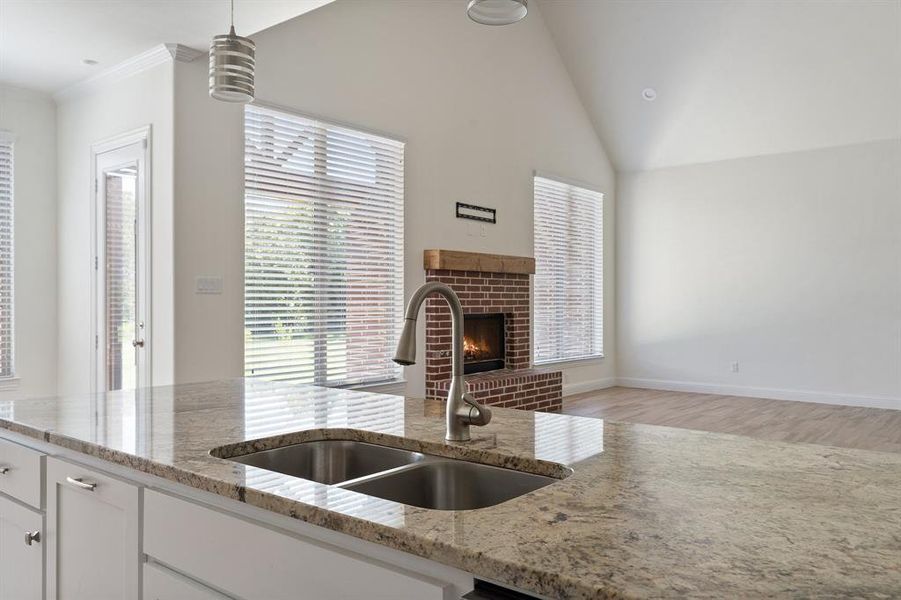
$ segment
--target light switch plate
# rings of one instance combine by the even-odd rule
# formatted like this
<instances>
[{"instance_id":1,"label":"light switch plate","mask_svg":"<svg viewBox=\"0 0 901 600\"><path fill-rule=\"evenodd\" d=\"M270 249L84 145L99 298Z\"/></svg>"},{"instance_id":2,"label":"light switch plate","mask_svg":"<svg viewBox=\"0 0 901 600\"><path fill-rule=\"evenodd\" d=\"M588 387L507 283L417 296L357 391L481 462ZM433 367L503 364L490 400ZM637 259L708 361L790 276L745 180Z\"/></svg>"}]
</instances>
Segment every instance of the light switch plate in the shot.
<instances>
[{"instance_id":1,"label":"light switch plate","mask_svg":"<svg viewBox=\"0 0 901 600\"><path fill-rule=\"evenodd\" d=\"M197 276L195 279L195 294L216 295L223 294L223 278L220 276Z\"/></svg>"}]
</instances>

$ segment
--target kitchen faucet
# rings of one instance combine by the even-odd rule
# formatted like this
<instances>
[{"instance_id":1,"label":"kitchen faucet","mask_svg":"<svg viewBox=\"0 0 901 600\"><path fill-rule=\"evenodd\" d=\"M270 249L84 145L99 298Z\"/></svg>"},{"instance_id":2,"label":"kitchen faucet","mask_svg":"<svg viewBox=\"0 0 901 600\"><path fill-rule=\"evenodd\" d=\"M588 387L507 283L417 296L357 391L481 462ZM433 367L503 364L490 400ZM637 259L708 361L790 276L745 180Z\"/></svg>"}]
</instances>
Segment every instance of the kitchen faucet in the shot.
<instances>
[{"instance_id":1,"label":"kitchen faucet","mask_svg":"<svg viewBox=\"0 0 901 600\"><path fill-rule=\"evenodd\" d=\"M463 372L463 310L459 299L455 292L447 285L439 282L428 282L416 290L410 298L406 311L403 329L394 359L396 363L406 366L416 363L416 321L421 306L427 296L437 292L444 297L450 306L452 317L452 377L448 393L446 408L446 441L470 441L470 425L483 426L489 423L492 415L490 409L480 404L467 392Z\"/></svg>"}]
</instances>

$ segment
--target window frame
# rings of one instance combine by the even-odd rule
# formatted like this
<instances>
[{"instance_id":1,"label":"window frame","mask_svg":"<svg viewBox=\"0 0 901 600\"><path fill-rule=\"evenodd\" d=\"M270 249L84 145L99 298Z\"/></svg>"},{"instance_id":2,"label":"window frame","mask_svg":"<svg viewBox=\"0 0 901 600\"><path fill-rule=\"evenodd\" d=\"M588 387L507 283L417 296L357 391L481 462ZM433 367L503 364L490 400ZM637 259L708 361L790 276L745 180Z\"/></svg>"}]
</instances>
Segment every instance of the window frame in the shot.
<instances>
[{"instance_id":1,"label":"window frame","mask_svg":"<svg viewBox=\"0 0 901 600\"><path fill-rule=\"evenodd\" d=\"M9 331L10 339L8 359L8 375L0 376L0 390L8 390L18 387L19 381L16 357L17 351L15 285L16 274L15 263L16 256L15 245L15 168L16 164L15 153L16 137L14 133L6 130L0 130L0 145L8 146L10 164L9 171L9 229L10 233L8 238L9 250L9 263L8 267L9 275ZM0 367L3 367L3 357L0 353Z\"/></svg>"},{"instance_id":2,"label":"window frame","mask_svg":"<svg viewBox=\"0 0 901 600\"><path fill-rule=\"evenodd\" d=\"M312 122L312 127L324 129L325 135L323 139L316 138L311 140L311 151L315 156L310 171L295 169L300 176L309 177L319 181L330 181L361 184L353 179L331 173L328 158L328 134L333 129L339 137L342 129L362 136L379 138L383 141L401 145L401 175L405 180L405 150L406 140L400 137L369 128L325 118L275 104L255 100L247 106L243 114L243 150L248 144L247 122L246 117L248 108L281 113L283 117L300 119ZM405 383L403 367L394 368L394 376L388 378L368 379L360 382L348 381L329 382L327 363L320 365L320 359L314 359L312 369L313 381L297 383L338 388L352 388L357 389L392 386ZM396 276L399 281L391 284L399 287L398 309L400 313L394 325L394 345L399 336L404 306L405 292L404 281L405 231L404 224L405 202L405 184L401 189L399 215L401 224L400 231L395 233L395 239L399 247L400 267ZM244 182L245 190L242 198L245 230L247 221L247 174L245 165ZM247 271L246 243L246 230L244 265L245 281L244 316L246 329L247 317L246 275ZM264 375L250 374L245 351L243 371L245 377L266 379ZM327 254L328 246L323 245L315 251L320 256ZM317 299L323 290L318 288L313 292ZM290 380L275 379L279 383L294 383ZM314 347L318 349L323 340L314 341ZM376 169L373 174L377 176L382 172ZM314 226L319 228L319 221L315 220ZM314 351L317 356L322 352ZM324 376L319 370L324 369Z\"/></svg>"},{"instance_id":3,"label":"window frame","mask_svg":"<svg viewBox=\"0 0 901 600\"><path fill-rule=\"evenodd\" d=\"M532 288L531 347L533 365L540 366L575 364L601 360L605 359L605 299L606 281L604 267L605 234L604 229L605 205L606 195L595 185L541 171L535 170L532 175L533 239L533 247L536 263L536 273L533 277ZM584 193L597 195L599 203L600 239L597 245L598 275L599 279L595 284L597 292L594 296L599 300L600 308L593 316L598 322L597 340L592 341L598 345L598 351L577 356L558 356L543 360L538 358L537 296L536 288L540 259L537 247L537 230L539 222L538 213L535 209L538 197L536 186L536 179L542 179L558 185L575 188Z\"/></svg>"}]
</instances>

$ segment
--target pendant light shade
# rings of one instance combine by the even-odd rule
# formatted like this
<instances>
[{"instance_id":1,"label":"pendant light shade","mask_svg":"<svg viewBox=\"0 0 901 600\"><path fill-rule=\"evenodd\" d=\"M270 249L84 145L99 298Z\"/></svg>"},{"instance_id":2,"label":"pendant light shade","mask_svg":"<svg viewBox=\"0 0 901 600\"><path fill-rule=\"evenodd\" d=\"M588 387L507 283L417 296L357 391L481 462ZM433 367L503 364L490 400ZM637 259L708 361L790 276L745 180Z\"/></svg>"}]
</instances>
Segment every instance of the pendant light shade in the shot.
<instances>
[{"instance_id":1,"label":"pendant light shade","mask_svg":"<svg viewBox=\"0 0 901 600\"><path fill-rule=\"evenodd\" d=\"M468 16L475 22L486 25L506 25L514 23L524 18L528 11L527 4L528 0L470 0L467 9Z\"/></svg>"},{"instance_id":2,"label":"pendant light shade","mask_svg":"<svg viewBox=\"0 0 901 600\"><path fill-rule=\"evenodd\" d=\"M228 34L213 37L210 48L209 77L209 92L211 97L220 101L246 103L254 100L255 43L248 38L237 36L233 24L233 0L232 1L232 24Z\"/></svg>"}]
</instances>

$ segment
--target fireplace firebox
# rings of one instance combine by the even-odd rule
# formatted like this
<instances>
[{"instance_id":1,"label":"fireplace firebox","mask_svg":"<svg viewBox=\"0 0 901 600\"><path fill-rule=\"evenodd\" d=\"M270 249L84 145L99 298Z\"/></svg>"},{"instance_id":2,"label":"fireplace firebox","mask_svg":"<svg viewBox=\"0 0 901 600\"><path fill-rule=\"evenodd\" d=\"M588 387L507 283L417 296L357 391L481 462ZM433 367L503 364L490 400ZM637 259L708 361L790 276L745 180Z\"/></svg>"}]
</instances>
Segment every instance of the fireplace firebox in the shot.
<instances>
[{"instance_id":1,"label":"fireplace firebox","mask_svg":"<svg viewBox=\"0 0 901 600\"><path fill-rule=\"evenodd\" d=\"M499 369L503 369L505 365L505 315L500 312L490 314L468 314L464 316L464 374L470 374Z\"/></svg>"}]
</instances>

